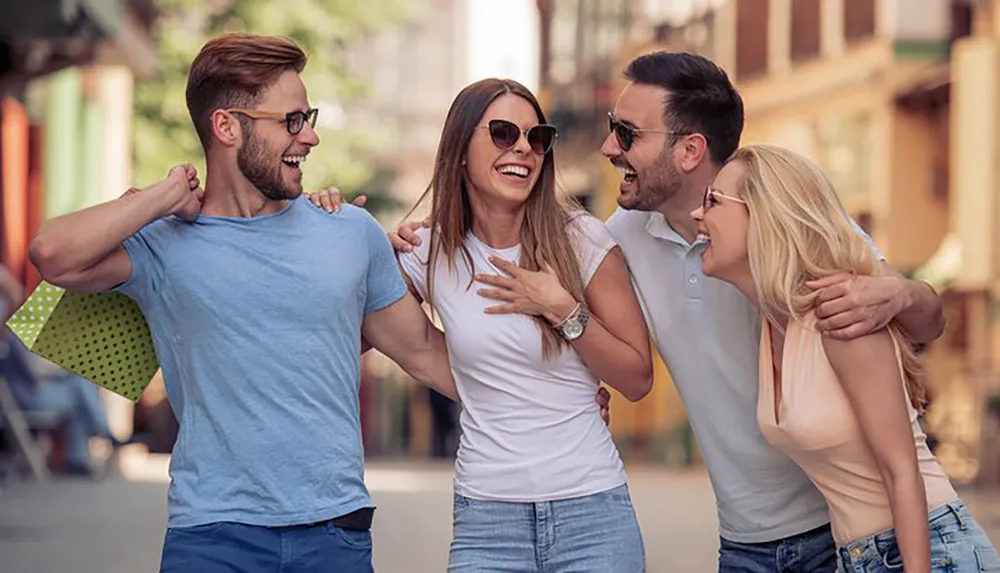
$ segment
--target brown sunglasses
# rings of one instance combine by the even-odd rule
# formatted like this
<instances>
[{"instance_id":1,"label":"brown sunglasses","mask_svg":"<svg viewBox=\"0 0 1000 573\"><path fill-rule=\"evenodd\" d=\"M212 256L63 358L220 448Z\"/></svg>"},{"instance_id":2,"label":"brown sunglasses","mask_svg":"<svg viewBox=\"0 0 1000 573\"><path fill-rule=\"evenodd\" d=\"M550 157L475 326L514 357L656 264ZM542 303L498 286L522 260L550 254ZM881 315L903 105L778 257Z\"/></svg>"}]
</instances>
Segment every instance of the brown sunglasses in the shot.
<instances>
[{"instance_id":1,"label":"brown sunglasses","mask_svg":"<svg viewBox=\"0 0 1000 573\"><path fill-rule=\"evenodd\" d=\"M509 150L515 146L523 133L533 152L539 155L545 155L552 149L558 136L556 127L548 124L535 125L527 130L523 130L517 125L510 121L499 119L494 119L489 121L487 126L479 126L488 130L491 139L495 146L502 150Z\"/></svg>"}]
</instances>

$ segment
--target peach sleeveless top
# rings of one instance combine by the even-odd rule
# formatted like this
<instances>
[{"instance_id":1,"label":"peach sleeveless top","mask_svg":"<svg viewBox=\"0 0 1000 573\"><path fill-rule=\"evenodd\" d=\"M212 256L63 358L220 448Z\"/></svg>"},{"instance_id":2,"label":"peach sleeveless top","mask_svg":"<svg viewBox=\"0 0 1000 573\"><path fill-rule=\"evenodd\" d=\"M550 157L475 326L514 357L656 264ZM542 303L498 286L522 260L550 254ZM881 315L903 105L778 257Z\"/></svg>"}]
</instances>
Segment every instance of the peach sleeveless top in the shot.
<instances>
[{"instance_id":1,"label":"peach sleeveless top","mask_svg":"<svg viewBox=\"0 0 1000 573\"><path fill-rule=\"evenodd\" d=\"M814 328L815 317L803 322L789 321L783 350L781 376L781 400L776 412L773 358L769 322L763 319L759 360L759 393L757 411L758 425L768 442L791 457L816 485L827 501L834 539L841 546L893 527L893 520L885 487L873 454L866 441L852 407L825 353L821 336ZM926 437L919 425L917 411L909 405L909 412L919 467L925 486L928 510L957 498L956 492L926 444ZM897 345L896 359L902 369Z\"/></svg>"}]
</instances>

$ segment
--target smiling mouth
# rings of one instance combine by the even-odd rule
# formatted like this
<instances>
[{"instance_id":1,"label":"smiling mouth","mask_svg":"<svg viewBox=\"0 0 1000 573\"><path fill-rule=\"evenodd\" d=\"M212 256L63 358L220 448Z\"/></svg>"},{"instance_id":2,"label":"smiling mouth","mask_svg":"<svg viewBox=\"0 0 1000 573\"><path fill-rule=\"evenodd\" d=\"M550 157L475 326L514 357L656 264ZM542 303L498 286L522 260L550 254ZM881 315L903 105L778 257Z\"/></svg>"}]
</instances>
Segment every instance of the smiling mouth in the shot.
<instances>
[{"instance_id":1,"label":"smiling mouth","mask_svg":"<svg viewBox=\"0 0 1000 573\"><path fill-rule=\"evenodd\" d=\"M709 235L705 233L699 233L696 240L705 242L710 243L711 239Z\"/></svg>"},{"instance_id":2,"label":"smiling mouth","mask_svg":"<svg viewBox=\"0 0 1000 573\"><path fill-rule=\"evenodd\" d=\"M528 167L521 165L507 164L509 165L502 165L496 168L497 172L501 174L516 177L522 179L527 179L531 172L531 171Z\"/></svg>"},{"instance_id":3,"label":"smiling mouth","mask_svg":"<svg viewBox=\"0 0 1000 573\"><path fill-rule=\"evenodd\" d=\"M629 183L633 182L637 177L636 171L627 166L621 165L616 165L615 168L616 170L624 175L624 182Z\"/></svg>"},{"instance_id":4,"label":"smiling mouth","mask_svg":"<svg viewBox=\"0 0 1000 573\"><path fill-rule=\"evenodd\" d=\"M300 168L300 164L306 160L306 155L289 155L282 158L282 162L287 166L294 168Z\"/></svg>"}]
</instances>

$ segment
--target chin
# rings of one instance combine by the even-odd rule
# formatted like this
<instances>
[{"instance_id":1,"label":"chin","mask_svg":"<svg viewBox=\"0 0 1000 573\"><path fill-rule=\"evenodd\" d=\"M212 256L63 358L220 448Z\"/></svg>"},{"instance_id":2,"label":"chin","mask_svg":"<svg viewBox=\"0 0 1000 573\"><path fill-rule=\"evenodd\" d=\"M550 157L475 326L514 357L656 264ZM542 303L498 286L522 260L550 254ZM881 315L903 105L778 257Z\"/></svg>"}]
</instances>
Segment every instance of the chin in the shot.
<instances>
[{"instance_id":1,"label":"chin","mask_svg":"<svg viewBox=\"0 0 1000 573\"><path fill-rule=\"evenodd\" d=\"M503 188L495 189L496 198L513 205L518 206L525 204L530 196L530 189L514 189L507 187L509 188Z\"/></svg>"},{"instance_id":2,"label":"chin","mask_svg":"<svg viewBox=\"0 0 1000 573\"><path fill-rule=\"evenodd\" d=\"M719 278L715 272L714 267L711 262L707 262L703 261L701 270L704 275L715 278Z\"/></svg>"}]
</instances>

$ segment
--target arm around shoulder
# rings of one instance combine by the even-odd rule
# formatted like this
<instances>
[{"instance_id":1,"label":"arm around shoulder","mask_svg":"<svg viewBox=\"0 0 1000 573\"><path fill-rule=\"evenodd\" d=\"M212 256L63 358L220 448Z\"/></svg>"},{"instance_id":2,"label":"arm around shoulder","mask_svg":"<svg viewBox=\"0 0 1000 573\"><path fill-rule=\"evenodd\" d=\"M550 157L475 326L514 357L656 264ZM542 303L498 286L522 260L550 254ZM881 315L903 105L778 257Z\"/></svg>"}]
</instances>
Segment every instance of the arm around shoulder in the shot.
<instances>
[{"instance_id":1,"label":"arm around shoulder","mask_svg":"<svg viewBox=\"0 0 1000 573\"><path fill-rule=\"evenodd\" d=\"M444 334L432 323L414 296L408 290L400 299L365 316L362 328L363 340L395 362L417 381L454 400L458 400L456 385L452 373Z\"/></svg>"},{"instance_id":2,"label":"arm around shoulder","mask_svg":"<svg viewBox=\"0 0 1000 573\"><path fill-rule=\"evenodd\" d=\"M936 340L944 331L946 324L942 303L937 293L928 283L904 277L892 269L885 261L881 261L881 270L883 275L891 276L902 282L902 294L900 298L902 308L896 317L899 324L915 342L926 344Z\"/></svg>"}]
</instances>

